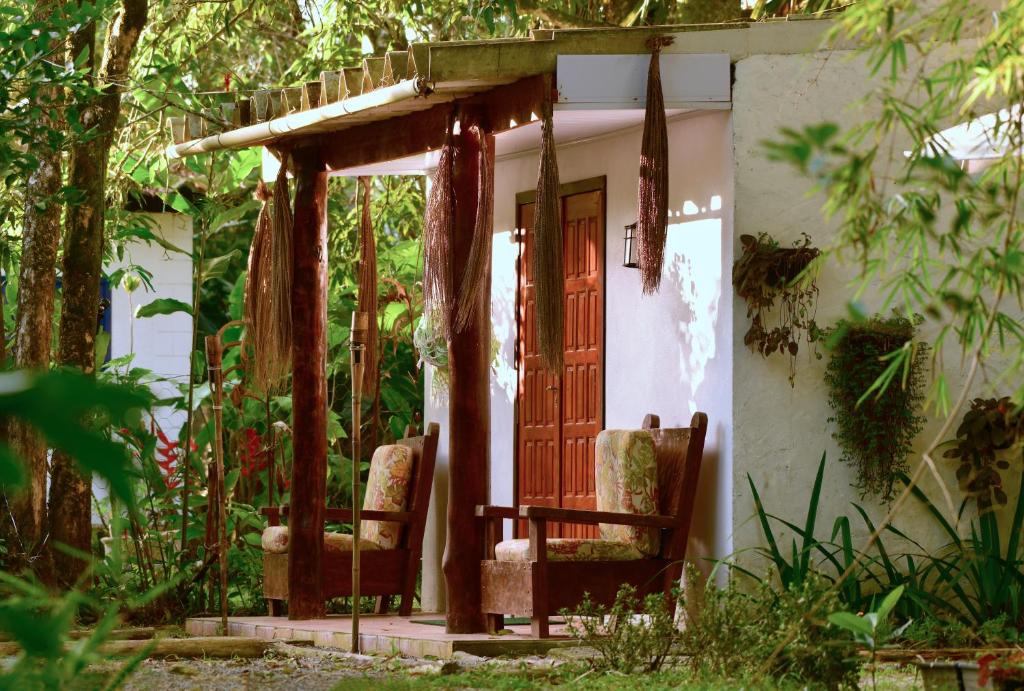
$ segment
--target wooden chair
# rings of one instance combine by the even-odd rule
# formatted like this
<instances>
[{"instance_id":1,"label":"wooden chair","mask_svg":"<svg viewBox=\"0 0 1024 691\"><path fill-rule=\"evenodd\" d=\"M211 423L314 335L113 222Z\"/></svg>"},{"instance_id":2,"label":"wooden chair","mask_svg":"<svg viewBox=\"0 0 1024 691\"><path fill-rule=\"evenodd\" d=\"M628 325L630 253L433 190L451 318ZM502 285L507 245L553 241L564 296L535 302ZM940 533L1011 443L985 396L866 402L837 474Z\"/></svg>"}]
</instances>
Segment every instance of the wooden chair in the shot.
<instances>
[{"instance_id":1,"label":"wooden chair","mask_svg":"<svg viewBox=\"0 0 1024 691\"><path fill-rule=\"evenodd\" d=\"M431 423L425 436L406 438L398 441L397 445L408 449L412 464L409 470L408 494L404 511L377 510L369 486L361 516L365 535L378 533L386 537L361 541L361 569L360 592L366 596L377 596L376 613L384 613L389 609L393 595L401 595L400 616L410 616L420 563L424 531L434 472L439 434L439 425ZM264 508L261 512L268 517L268 527L263 536L264 554L263 595L269 600L271 616L282 615L282 601L288 600L288 567L287 532L280 529L281 518L288 516L288 506ZM325 599L351 595L352 535L326 532L323 559ZM352 510L347 508L326 508L325 517L327 521L352 522ZM384 447L379 447L371 464L371 477L377 469L374 464L380 464Z\"/></svg>"},{"instance_id":2,"label":"wooden chair","mask_svg":"<svg viewBox=\"0 0 1024 691\"><path fill-rule=\"evenodd\" d=\"M503 615L530 616L533 635L541 638L549 636L548 616L563 608L576 609L587 592L594 603L611 606L621 585L632 584L640 596L661 591L667 596L680 579L692 515L707 426L707 416L700 411L692 417L691 427L660 429L658 416L648 415L642 424L653 442L658 486L658 514L623 513L534 506L507 507L477 506L476 515L485 521L485 554L481 566L481 598L490 633L503 628ZM648 527L660 532L660 548L655 556L622 554L629 546L611 545L613 554L593 548L608 547L609 540L588 541L548 538L548 523L602 524L602 534L612 526ZM524 519L528 522L529 540L501 542L502 519ZM560 552L564 546L572 547L581 542L590 542L567 558ZM668 605L674 609L674 598Z\"/></svg>"}]
</instances>

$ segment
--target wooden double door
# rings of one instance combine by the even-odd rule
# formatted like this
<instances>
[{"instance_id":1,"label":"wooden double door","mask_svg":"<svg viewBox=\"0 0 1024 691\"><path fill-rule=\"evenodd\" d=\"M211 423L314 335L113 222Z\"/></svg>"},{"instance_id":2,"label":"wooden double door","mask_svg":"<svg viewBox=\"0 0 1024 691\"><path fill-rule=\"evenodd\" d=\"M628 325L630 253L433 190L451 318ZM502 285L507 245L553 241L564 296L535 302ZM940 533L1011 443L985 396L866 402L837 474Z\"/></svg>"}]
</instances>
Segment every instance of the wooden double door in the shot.
<instances>
[{"instance_id":1,"label":"wooden double door","mask_svg":"<svg viewBox=\"0 0 1024 691\"><path fill-rule=\"evenodd\" d=\"M595 438L603 426L604 352L605 195L603 178L564 185L561 198L563 233L564 364L561 372L552 372L543 365L537 346L535 323L535 292L531 263L534 205L528 194L517 198L518 223L523 244L519 269L518 320L518 385L516 469L517 506L525 504L584 509L596 509L595 470ZM578 537L597 537L597 526L565 525L549 527L549 536ZM519 525L516 534L523 534L525 526Z\"/></svg>"}]
</instances>

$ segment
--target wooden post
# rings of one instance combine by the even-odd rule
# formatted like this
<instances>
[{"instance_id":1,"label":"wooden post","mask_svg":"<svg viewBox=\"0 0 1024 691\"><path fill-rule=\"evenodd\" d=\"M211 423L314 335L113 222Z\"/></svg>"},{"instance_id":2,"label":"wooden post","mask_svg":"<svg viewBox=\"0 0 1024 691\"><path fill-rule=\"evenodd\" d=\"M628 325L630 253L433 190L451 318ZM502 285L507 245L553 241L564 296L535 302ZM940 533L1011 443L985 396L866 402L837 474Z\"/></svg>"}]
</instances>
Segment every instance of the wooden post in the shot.
<instances>
[{"instance_id":1,"label":"wooden post","mask_svg":"<svg viewBox=\"0 0 1024 691\"><path fill-rule=\"evenodd\" d=\"M482 304L471 323L462 331L453 334L449 347L450 389L449 493L446 544L442 563L447 591L446 629L450 633L482 632L486 630L485 618L481 610L480 563L484 545L484 525L475 516L475 506L488 501L490 419L489 391L490 315L490 262L488 258L486 287L478 297ZM461 133L455 137L456 152L454 178L454 189L457 200L452 255L456 287L468 262L473 236L478 196L479 145L469 133L471 123L464 112L461 118ZM493 135L488 134L488 149L493 167Z\"/></svg>"},{"instance_id":2,"label":"wooden post","mask_svg":"<svg viewBox=\"0 0 1024 691\"><path fill-rule=\"evenodd\" d=\"M326 225L327 171L317 149L309 148L293 150L292 159L295 168L296 188L294 204L292 309L293 337L292 361L293 365L293 458L289 523L288 577L289 585L289 618L293 620L321 618L325 615L322 566L327 452L326 312L327 294L327 229Z\"/></svg>"}]
</instances>

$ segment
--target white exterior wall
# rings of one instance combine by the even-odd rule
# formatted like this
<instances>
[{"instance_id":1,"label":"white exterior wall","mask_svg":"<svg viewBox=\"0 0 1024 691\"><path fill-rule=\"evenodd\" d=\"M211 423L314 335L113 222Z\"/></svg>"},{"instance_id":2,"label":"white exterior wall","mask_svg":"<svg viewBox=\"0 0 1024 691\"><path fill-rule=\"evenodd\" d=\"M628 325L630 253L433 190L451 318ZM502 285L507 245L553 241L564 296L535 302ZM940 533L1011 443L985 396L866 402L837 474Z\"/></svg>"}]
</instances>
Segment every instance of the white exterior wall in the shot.
<instances>
[{"instance_id":1,"label":"white exterior wall","mask_svg":"<svg viewBox=\"0 0 1024 691\"><path fill-rule=\"evenodd\" d=\"M732 479L734 540L736 550L764 544L746 478L749 472L768 512L801 525L806 513L817 467L823 452L828 456L819 511L817 536L828 540L836 516L850 516L856 543L869 534L850 503L861 504L877 525L889 509L872 496L860 498L854 469L840 462L841 452L833 438L827 389L823 377L829 356L822 345L820 361L803 352L798 358L795 387L788 385L788 360L778 355L765 359L747 349L741 340L749 326L745 304L738 297L733 307L734 475ZM767 232L785 246L799 240L802 232L809 233L815 246L826 247L833 241L837 223L825 221L821 211L823 197L806 194L812 182L787 164L771 162L763 155L763 141L779 138L779 130L830 121L845 129L870 117L875 106L858 102L872 90L872 80L863 60L841 50L797 55L757 55L736 61L733 93L735 236ZM841 265L831 258L816 282L820 290L816 321L823 328L846 316L858 267L853 263ZM895 526L931 550L949 541L919 503L911 499L896 517ZM945 373L953 399L959 394L966 372L959 359L959 345L951 339L946 342ZM912 470L944 421L931 410L909 461ZM952 463L937 458L938 469L956 505L961 498ZM926 473L920 486L939 506L945 506L939 486L930 472ZM886 311L878 291L857 297L869 313ZM971 397L997 395L984 373L975 381ZM935 327L926 322L919 338L930 343L935 337ZM884 544L898 550L903 548L892 535L885 535ZM999 516L1004 522L1010 517L1004 508ZM894 156L902 156L902 146L896 145Z\"/></svg>"},{"instance_id":2,"label":"white exterior wall","mask_svg":"<svg viewBox=\"0 0 1024 691\"><path fill-rule=\"evenodd\" d=\"M669 123L670 159L670 225L661 293L642 297L638 270L622 267L624 226L635 221L641 130L637 128L588 141L559 147L558 164L562 183L606 175L605 373L605 428L638 427L647 412L660 414L663 426L686 426L696 409L708 413L709 425L704 464L689 553L691 557L722 556L730 552L732 409L732 291L730 277L732 261L732 186L730 113L717 111L679 117ZM517 384L514 356L517 246L510 241L516 218L515 194L535 188L539 157L535 151L499 159L496 165L491 325L501 347L491 378L491 503L505 505L514 504L514 406ZM433 396L432 379L428 371L425 419L441 423L442 437L424 553L423 602L425 611L443 609L444 586L440 571L446 510L448 413L446 396Z\"/></svg>"},{"instance_id":3,"label":"white exterior wall","mask_svg":"<svg viewBox=\"0 0 1024 691\"><path fill-rule=\"evenodd\" d=\"M168 251L156 243L132 242L126 247L124 264L137 264L152 273L153 292L148 292L143 285L130 295L122 286L111 286L111 354L114 359L134 352L133 366L151 370L156 376L183 383L188 374L191 345L191 318L183 313L135 319L134 309L158 298L173 298L192 305L192 222L187 215L172 213L146 213L151 230L188 254ZM170 439L176 439L184 420L184 413L165 409L156 411L157 422ZM172 396L176 390L171 383L157 382L154 386L157 396ZM117 267L107 267L108 272Z\"/></svg>"}]
</instances>

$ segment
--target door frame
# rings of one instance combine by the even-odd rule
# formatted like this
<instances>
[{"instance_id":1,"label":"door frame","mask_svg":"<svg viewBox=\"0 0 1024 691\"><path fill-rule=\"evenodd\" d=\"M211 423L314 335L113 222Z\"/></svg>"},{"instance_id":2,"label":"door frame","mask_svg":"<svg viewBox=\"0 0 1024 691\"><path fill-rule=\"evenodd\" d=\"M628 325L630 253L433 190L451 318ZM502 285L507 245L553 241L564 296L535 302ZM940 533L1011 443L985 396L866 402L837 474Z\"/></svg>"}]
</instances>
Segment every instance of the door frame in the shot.
<instances>
[{"instance_id":1,"label":"door frame","mask_svg":"<svg viewBox=\"0 0 1024 691\"><path fill-rule=\"evenodd\" d=\"M515 193L515 227L513 239L518 248L515 271L515 319L514 368L517 373L515 394L513 404L513 506L519 508L519 447L520 381L521 355L520 351L521 335L521 297L522 263L528 259L524 254L525 239L521 233L520 209L522 205L534 203L536 199L536 189ZM601 252L602 285L601 307L603 318L607 313L608 239L607 216L607 179L606 174L559 184L559 200L572 195L596 191L601 191L601 217L603 233ZM602 318L600 365L601 369L601 419L604 426L607 399L606 394L606 371L607 319ZM520 521L513 521L513 535L519 537ZM560 444L559 450L560 458L563 451Z\"/></svg>"}]
</instances>

